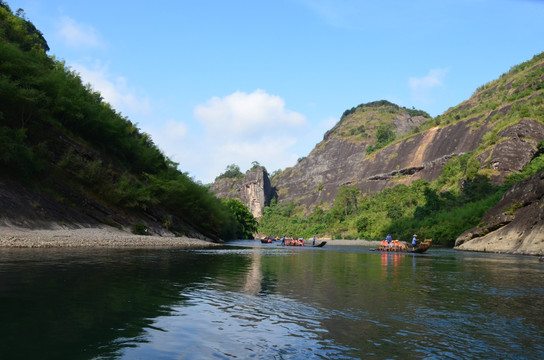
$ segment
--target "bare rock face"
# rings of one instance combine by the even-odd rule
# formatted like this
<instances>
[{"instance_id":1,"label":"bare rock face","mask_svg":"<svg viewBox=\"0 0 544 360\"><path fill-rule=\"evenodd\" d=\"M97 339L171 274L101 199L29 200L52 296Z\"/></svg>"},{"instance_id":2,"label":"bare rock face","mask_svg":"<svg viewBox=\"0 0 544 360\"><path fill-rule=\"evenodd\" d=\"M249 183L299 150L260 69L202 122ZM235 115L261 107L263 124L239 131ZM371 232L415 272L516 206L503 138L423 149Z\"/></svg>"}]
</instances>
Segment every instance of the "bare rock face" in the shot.
<instances>
[{"instance_id":1,"label":"bare rock face","mask_svg":"<svg viewBox=\"0 0 544 360\"><path fill-rule=\"evenodd\" d=\"M264 213L264 208L270 204L270 201L274 193L268 176L266 170L262 167L255 167L246 173L245 177L241 179L231 178L224 178L216 180L210 189L217 197L224 198L232 198L240 200L258 220Z\"/></svg>"},{"instance_id":2,"label":"bare rock face","mask_svg":"<svg viewBox=\"0 0 544 360\"><path fill-rule=\"evenodd\" d=\"M183 229L184 235L197 239L209 239L191 226L183 221L160 210L151 208L144 212L130 212L105 206L97 201L82 194L64 189L64 196L69 197L71 204L58 200L49 193L39 189L27 188L15 180L6 178L0 176L0 227L38 230L70 230L88 228L96 229L113 227L124 228L128 232L134 223L141 223L145 225L149 235L171 237L179 235L179 231L173 232L173 228ZM170 230L163 225L165 217L170 217L171 225Z\"/></svg>"},{"instance_id":3,"label":"bare rock face","mask_svg":"<svg viewBox=\"0 0 544 360\"><path fill-rule=\"evenodd\" d=\"M456 239L455 248L460 250L528 254L538 255L544 253L544 170L528 179L513 186L503 197L498 204L483 217L481 226L466 231Z\"/></svg>"},{"instance_id":4,"label":"bare rock face","mask_svg":"<svg viewBox=\"0 0 544 360\"><path fill-rule=\"evenodd\" d=\"M474 151L481 145L483 136L492 129L492 113L486 119L474 118L459 122L443 127L436 127L409 137L402 141L393 144L369 156L365 153L369 142L354 142L338 136L328 136L316 146L309 156L293 167L283 172L274 184L278 193L278 201L293 201L306 205L307 209L320 203L333 202L341 185L357 186L364 192L377 192L397 184L409 184L418 179L432 181L438 178L442 168L450 158ZM505 176L511 172L521 170L533 157L537 150L537 145L544 137L544 125L532 119L525 118L498 133L496 143L477 158L482 168L490 168L495 171L490 180L497 185L503 183Z\"/></svg>"},{"instance_id":5,"label":"bare rock face","mask_svg":"<svg viewBox=\"0 0 544 360\"><path fill-rule=\"evenodd\" d=\"M291 201L304 205L308 208L323 203L332 203L342 185L357 186L364 192L371 191L379 191L388 186L388 181L392 178L398 179L397 174L413 173L420 170L421 164L414 165L403 156L397 156L403 152L414 152L420 143L402 142L408 147L399 149L387 148L380 151L373 156L367 156L367 148L374 143L376 130L381 124L391 124L397 136L401 136L423 123L426 119L422 116L410 116L404 109L385 101L380 101L377 105L369 104L361 105L356 109L352 109L350 114L345 116L330 130L324 136L323 141L319 143L309 155L293 167L286 170L276 178L273 185L278 195L278 202Z\"/></svg>"},{"instance_id":6,"label":"bare rock face","mask_svg":"<svg viewBox=\"0 0 544 360\"><path fill-rule=\"evenodd\" d=\"M538 142L544 139L544 127L541 123L529 118L525 118L519 122L499 132L498 136L501 141L494 147L487 163L491 164L491 168L499 172L493 179L496 183L502 183L505 175L513 171L521 171L526 164L530 162L537 150Z\"/></svg>"}]
</instances>

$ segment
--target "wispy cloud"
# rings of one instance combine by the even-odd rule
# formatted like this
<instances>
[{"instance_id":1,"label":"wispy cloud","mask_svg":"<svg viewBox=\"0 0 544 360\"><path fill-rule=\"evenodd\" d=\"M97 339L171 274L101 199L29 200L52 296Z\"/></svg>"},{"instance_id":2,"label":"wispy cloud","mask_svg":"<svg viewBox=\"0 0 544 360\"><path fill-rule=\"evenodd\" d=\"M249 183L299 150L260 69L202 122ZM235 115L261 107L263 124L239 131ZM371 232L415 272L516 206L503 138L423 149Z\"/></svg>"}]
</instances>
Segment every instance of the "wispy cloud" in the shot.
<instances>
[{"instance_id":1,"label":"wispy cloud","mask_svg":"<svg viewBox=\"0 0 544 360\"><path fill-rule=\"evenodd\" d=\"M297 112L285 108L285 102L280 96L268 94L265 90L257 90L251 93L236 92L224 97L214 97L195 108L194 113L196 119L203 125L204 133L199 147L207 154L202 157L208 159L205 165L207 175L204 181L213 181L214 177L224 171L227 165L235 163L243 170L249 168L251 163L256 160L267 166L269 171L292 166L296 161L297 157L292 148L299 140L303 133L307 132L309 127L305 116Z\"/></svg>"},{"instance_id":2,"label":"wispy cloud","mask_svg":"<svg viewBox=\"0 0 544 360\"><path fill-rule=\"evenodd\" d=\"M433 97L432 93L433 89L443 87L444 85L444 80L446 76L449 71L449 68L442 69L433 69L429 70L428 74L422 77L409 77L408 83L411 93L412 98L416 101L424 104L428 104L433 102Z\"/></svg>"},{"instance_id":3,"label":"wispy cloud","mask_svg":"<svg viewBox=\"0 0 544 360\"><path fill-rule=\"evenodd\" d=\"M172 119L171 119L166 122L164 129L165 127L165 132L168 137L178 141L184 139L187 134L187 126L182 122L177 121Z\"/></svg>"},{"instance_id":4,"label":"wispy cloud","mask_svg":"<svg viewBox=\"0 0 544 360\"><path fill-rule=\"evenodd\" d=\"M108 73L107 66L101 65L97 63L92 67L76 63L71 66L80 76L84 83L89 83L95 91L100 92L105 101L111 104L117 110L127 114L146 113L150 112L150 102L146 97L137 95L135 91L127 86L127 79L123 77L115 77Z\"/></svg>"},{"instance_id":5,"label":"wispy cloud","mask_svg":"<svg viewBox=\"0 0 544 360\"><path fill-rule=\"evenodd\" d=\"M79 23L69 17L63 17L58 24L58 34L67 45L76 48L96 48L103 47L104 44L95 28L89 25Z\"/></svg>"},{"instance_id":6,"label":"wispy cloud","mask_svg":"<svg viewBox=\"0 0 544 360\"><path fill-rule=\"evenodd\" d=\"M189 145L187 141L189 136L189 129L186 123L173 119L172 118L164 122L159 121L158 120L155 114L153 118L146 121L146 128L143 130L151 135L154 142L170 159L176 162L183 162L185 166L189 162L187 156L190 150L194 150L194 146Z\"/></svg>"},{"instance_id":7,"label":"wispy cloud","mask_svg":"<svg viewBox=\"0 0 544 360\"><path fill-rule=\"evenodd\" d=\"M197 106L194 111L195 117L211 132L232 137L238 137L264 133L281 135L285 130L299 127L306 123L306 118L302 115L296 112L286 109L284 100L278 96L269 94L263 90L257 90L251 93L236 92L222 98L214 97L207 101L206 104Z\"/></svg>"},{"instance_id":8,"label":"wispy cloud","mask_svg":"<svg viewBox=\"0 0 544 360\"><path fill-rule=\"evenodd\" d=\"M356 0L299 0L299 2L306 6L322 19L327 24L332 27L349 29L358 28L360 25L360 20L359 18L365 8L364 4L362 5L360 1Z\"/></svg>"}]
</instances>

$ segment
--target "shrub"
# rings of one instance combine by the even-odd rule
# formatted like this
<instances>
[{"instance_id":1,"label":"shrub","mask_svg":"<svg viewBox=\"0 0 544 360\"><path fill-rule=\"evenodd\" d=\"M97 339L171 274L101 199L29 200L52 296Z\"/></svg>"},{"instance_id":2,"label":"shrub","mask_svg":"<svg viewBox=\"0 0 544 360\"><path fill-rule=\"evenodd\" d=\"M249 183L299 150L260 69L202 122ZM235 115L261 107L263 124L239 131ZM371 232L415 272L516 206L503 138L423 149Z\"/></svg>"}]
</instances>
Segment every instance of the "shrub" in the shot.
<instances>
[{"instance_id":1,"label":"shrub","mask_svg":"<svg viewBox=\"0 0 544 360\"><path fill-rule=\"evenodd\" d=\"M149 235L148 232L147 226L143 223L141 222L137 222L133 224L131 228L131 232L136 235Z\"/></svg>"}]
</instances>

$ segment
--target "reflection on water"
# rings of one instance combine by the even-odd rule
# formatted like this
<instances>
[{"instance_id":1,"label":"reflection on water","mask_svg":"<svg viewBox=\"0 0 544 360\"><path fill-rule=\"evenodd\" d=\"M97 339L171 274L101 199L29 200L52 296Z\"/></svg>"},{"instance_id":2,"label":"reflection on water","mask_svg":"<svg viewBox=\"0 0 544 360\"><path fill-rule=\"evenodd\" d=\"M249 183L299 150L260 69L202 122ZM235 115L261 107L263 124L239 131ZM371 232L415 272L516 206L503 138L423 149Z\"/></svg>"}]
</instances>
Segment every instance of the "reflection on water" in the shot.
<instances>
[{"instance_id":1,"label":"reflection on water","mask_svg":"<svg viewBox=\"0 0 544 360\"><path fill-rule=\"evenodd\" d=\"M261 264L262 250L258 248L252 251L251 260L251 264L247 272L246 279L243 289L243 292L247 294L256 295L262 290L261 285L263 278Z\"/></svg>"},{"instance_id":2,"label":"reflection on water","mask_svg":"<svg viewBox=\"0 0 544 360\"><path fill-rule=\"evenodd\" d=\"M104 358L145 359L274 358L278 359L307 358L333 359L386 358L476 358L529 359L544 358L544 265L531 257L466 253L433 249L425 254L377 253L361 247L286 248L245 240L220 249L192 251L160 249L113 250L67 249L0 249L0 308L3 314L0 334L0 358L100 359Z\"/></svg>"}]
</instances>

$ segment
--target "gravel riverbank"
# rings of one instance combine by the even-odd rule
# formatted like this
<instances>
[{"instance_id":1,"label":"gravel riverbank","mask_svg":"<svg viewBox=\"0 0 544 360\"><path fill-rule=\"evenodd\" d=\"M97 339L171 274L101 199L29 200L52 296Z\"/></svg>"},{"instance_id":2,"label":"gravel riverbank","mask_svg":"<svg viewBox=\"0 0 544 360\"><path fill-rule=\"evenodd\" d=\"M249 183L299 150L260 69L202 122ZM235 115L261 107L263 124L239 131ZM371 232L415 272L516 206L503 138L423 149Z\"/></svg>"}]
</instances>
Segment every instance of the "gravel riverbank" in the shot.
<instances>
[{"instance_id":1,"label":"gravel riverbank","mask_svg":"<svg viewBox=\"0 0 544 360\"><path fill-rule=\"evenodd\" d=\"M206 248L219 246L221 245L210 241L185 237L163 236L149 236L135 235L131 233L113 228L90 228L68 229L28 229L8 227L0 227L0 247L23 248L79 247L153 247L192 248Z\"/></svg>"}]
</instances>

